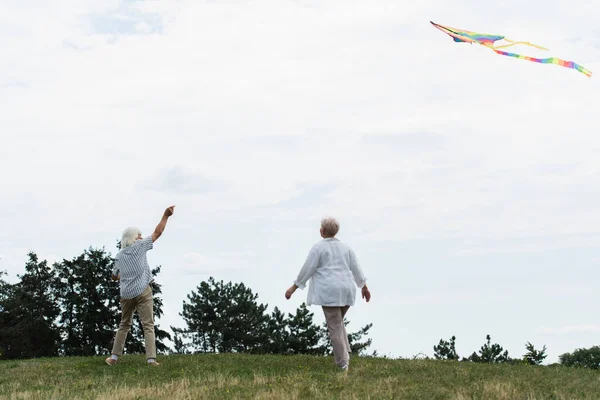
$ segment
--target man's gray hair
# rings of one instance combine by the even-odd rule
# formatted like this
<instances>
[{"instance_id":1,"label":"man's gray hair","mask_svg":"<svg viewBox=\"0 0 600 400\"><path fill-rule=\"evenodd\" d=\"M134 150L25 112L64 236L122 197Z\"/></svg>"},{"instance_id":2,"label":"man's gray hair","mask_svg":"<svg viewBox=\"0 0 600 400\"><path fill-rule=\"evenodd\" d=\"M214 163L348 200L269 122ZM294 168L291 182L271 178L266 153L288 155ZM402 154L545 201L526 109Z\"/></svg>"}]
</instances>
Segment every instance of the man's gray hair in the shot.
<instances>
[{"instance_id":1,"label":"man's gray hair","mask_svg":"<svg viewBox=\"0 0 600 400\"><path fill-rule=\"evenodd\" d=\"M321 230L322 228L324 234L328 236L335 236L338 232L340 227L339 223L335 218L331 217L324 217L321 221Z\"/></svg>"},{"instance_id":2,"label":"man's gray hair","mask_svg":"<svg viewBox=\"0 0 600 400\"><path fill-rule=\"evenodd\" d=\"M121 249L123 249L130 246L135 242L137 238L141 233L140 229L136 227L129 227L124 230L124 231L122 235L121 244Z\"/></svg>"}]
</instances>

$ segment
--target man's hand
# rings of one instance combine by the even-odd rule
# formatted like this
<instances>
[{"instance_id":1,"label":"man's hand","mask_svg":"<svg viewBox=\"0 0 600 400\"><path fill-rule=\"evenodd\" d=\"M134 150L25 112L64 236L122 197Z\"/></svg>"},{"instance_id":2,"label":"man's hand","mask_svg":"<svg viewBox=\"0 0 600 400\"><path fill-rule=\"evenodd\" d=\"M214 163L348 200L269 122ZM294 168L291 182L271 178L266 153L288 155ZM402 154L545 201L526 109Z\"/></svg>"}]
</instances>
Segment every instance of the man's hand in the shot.
<instances>
[{"instance_id":1,"label":"man's hand","mask_svg":"<svg viewBox=\"0 0 600 400\"><path fill-rule=\"evenodd\" d=\"M168 217L172 216L174 212L174 207L175 207L174 205L169 207L164 211L164 216Z\"/></svg>"},{"instance_id":2,"label":"man's hand","mask_svg":"<svg viewBox=\"0 0 600 400\"><path fill-rule=\"evenodd\" d=\"M362 298L366 299L366 302L369 302L371 297L371 295L369 290L367 286L368 285L364 285L362 289Z\"/></svg>"},{"instance_id":3,"label":"man's hand","mask_svg":"<svg viewBox=\"0 0 600 400\"><path fill-rule=\"evenodd\" d=\"M112 275L111 277L113 281L117 281L120 280L120 275L117 275L117 276L110 274Z\"/></svg>"},{"instance_id":4,"label":"man's hand","mask_svg":"<svg viewBox=\"0 0 600 400\"><path fill-rule=\"evenodd\" d=\"M297 287L295 284L288 288L288 289L285 293L285 298L289 300L295 291L296 291Z\"/></svg>"}]
</instances>

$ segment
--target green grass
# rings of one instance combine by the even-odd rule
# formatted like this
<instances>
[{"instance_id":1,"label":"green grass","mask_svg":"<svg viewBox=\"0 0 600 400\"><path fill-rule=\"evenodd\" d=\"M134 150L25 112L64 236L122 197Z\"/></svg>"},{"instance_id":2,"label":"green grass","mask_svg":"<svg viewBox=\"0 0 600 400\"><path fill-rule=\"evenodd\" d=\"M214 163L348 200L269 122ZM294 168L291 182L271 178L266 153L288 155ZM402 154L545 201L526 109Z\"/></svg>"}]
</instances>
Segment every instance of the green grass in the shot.
<instances>
[{"instance_id":1,"label":"green grass","mask_svg":"<svg viewBox=\"0 0 600 400\"><path fill-rule=\"evenodd\" d=\"M334 368L331 357L291 356L258 356L233 354L203 355L175 355L158 357L164 365L154 368L147 366L143 356L124 356L116 366L105 365L103 357L72 357L0 362L0 399L141 399L152 398L173 400L210 398L233 399L452 399L458 400L475 399L489 400L498 399L600 399L600 372L582 369L520 365L492 365L424 360L395 360L376 358L352 358L350 372L344 373Z\"/></svg>"}]
</instances>

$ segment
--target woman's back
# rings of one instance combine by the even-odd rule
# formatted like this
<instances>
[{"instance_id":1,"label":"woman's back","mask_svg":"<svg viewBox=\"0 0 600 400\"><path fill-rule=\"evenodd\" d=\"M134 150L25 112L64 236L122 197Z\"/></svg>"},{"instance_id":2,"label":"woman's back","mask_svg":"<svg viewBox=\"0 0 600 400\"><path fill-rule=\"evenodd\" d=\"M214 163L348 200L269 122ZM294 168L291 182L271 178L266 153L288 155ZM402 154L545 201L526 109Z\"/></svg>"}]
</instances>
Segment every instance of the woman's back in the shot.
<instances>
[{"instance_id":1,"label":"woman's back","mask_svg":"<svg viewBox=\"0 0 600 400\"><path fill-rule=\"evenodd\" d=\"M353 250L346 244L335 238L325 238L313 246L301 271L296 282L299 287L303 287L307 280L311 280L309 287L307 303L327 306L337 306L354 305L356 294L356 286L362 287L366 280L357 262Z\"/></svg>"}]
</instances>

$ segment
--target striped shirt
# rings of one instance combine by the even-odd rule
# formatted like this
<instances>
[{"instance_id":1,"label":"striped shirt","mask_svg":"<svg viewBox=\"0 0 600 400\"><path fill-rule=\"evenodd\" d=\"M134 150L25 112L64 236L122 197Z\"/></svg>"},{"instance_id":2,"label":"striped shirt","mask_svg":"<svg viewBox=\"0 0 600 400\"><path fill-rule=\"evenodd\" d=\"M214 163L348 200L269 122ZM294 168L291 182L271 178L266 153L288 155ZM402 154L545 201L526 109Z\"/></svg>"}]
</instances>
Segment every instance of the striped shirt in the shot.
<instances>
[{"instance_id":1,"label":"striped shirt","mask_svg":"<svg viewBox=\"0 0 600 400\"><path fill-rule=\"evenodd\" d=\"M140 295L147 287L151 283L153 279L147 259L147 251L153 248L152 236L136 241L131 245L117 253L112 274L116 276L120 274L120 294L122 299L131 299Z\"/></svg>"}]
</instances>

